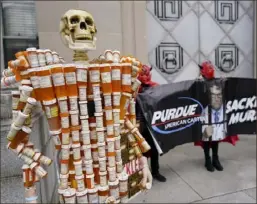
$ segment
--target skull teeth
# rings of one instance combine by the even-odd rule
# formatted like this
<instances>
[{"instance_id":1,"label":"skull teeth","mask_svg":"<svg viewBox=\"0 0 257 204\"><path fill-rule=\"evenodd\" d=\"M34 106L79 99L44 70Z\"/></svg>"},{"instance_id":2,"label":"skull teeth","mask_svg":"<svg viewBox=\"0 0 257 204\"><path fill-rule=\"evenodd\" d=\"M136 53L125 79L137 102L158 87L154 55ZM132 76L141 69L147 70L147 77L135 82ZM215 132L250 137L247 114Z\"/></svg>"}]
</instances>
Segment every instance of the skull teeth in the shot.
<instances>
[{"instance_id":1,"label":"skull teeth","mask_svg":"<svg viewBox=\"0 0 257 204\"><path fill-rule=\"evenodd\" d=\"M77 40L92 40L92 36L88 36L82 35L84 36L76 36L75 40L76 39Z\"/></svg>"},{"instance_id":2,"label":"skull teeth","mask_svg":"<svg viewBox=\"0 0 257 204\"><path fill-rule=\"evenodd\" d=\"M87 37L80 37L76 38L76 40L91 40L91 38Z\"/></svg>"}]
</instances>

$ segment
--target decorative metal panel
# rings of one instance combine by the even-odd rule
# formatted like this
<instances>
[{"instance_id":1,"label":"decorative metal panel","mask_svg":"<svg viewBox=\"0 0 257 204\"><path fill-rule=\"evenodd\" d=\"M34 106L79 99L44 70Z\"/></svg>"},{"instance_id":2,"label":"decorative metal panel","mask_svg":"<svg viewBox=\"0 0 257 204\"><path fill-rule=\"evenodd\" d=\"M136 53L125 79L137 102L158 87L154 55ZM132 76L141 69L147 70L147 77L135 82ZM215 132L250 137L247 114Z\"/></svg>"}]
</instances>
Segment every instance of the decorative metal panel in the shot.
<instances>
[{"instance_id":1,"label":"decorative metal panel","mask_svg":"<svg viewBox=\"0 0 257 204\"><path fill-rule=\"evenodd\" d=\"M158 75L159 82L163 84L163 81L172 82L194 79L198 77L199 71L198 65L205 60L209 60L215 65L216 71L216 76L245 77L253 78L253 1L180 1L163 0L159 1L148 1L146 6L148 43L148 52L149 62L155 70L154 75Z\"/></svg>"}]
</instances>

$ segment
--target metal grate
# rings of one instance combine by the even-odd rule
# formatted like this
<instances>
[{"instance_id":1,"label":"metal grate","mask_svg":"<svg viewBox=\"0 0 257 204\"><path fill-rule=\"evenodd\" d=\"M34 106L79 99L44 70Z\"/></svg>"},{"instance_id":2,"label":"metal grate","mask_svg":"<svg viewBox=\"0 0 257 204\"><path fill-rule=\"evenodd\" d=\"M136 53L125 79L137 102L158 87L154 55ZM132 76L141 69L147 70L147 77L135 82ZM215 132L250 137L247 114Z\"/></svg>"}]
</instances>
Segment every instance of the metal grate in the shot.
<instances>
[{"instance_id":1,"label":"metal grate","mask_svg":"<svg viewBox=\"0 0 257 204\"><path fill-rule=\"evenodd\" d=\"M9 2L3 2L2 6L3 12L4 35L5 36L35 36L37 35L36 16L35 9L35 5L33 1L31 2L25 2L27 3L21 2L13 2L15 3Z\"/></svg>"}]
</instances>

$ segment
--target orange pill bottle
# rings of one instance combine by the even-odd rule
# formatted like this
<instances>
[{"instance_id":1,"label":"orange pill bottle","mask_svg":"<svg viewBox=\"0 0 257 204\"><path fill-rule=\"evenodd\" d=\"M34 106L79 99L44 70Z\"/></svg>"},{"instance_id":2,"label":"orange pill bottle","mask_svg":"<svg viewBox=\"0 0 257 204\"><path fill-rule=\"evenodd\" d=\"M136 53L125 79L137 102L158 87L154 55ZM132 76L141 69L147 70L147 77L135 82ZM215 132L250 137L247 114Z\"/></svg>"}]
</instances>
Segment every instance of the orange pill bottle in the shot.
<instances>
[{"instance_id":1,"label":"orange pill bottle","mask_svg":"<svg viewBox=\"0 0 257 204\"><path fill-rule=\"evenodd\" d=\"M26 70L20 72L21 80L28 79L30 78L29 72Z\"/></svg>"},{"instance_id":2,"label":"orange pill bottle","mask_svg":"<svg viewBox=\"0 0 257 204\"><path fill-rule=\"evenodd\" d=\"M40 85L39 94L41 95L41 99L46 101L51 100L53 100L55 97L54 89L52 83L51 74L48 66L41 68L37 73L37 74L39 77Z\"/></svg>"},{"instance_id":3,"label":"orange pill bottle","mask_svg":"<svg viewBox=\"0 0 257 204\"><path fill-rule=\"evenodd\" d=\"M20 51L19 53L18 51L15 55L16 58L20 60L19 67L20 65L23 69L24 70L30 67L30 66L26 58L25 59L26 52Z\"/></svg>"},{"instance_id":4,"label":"orange pill bottle","mask_svg":"<svg viewBox=\"0 0 257 204\"><path fill-rule=\"evenodd\" d=\"M65 82L66 82L68 96L78 96L77 82L76 77L76 69L75 65L71 64L67 64L65 65L64 65L63 69L65 78Z\"/></svg>"},{"instance_id":5,"label":"orange pill bottle","mask_svg":"<svg viewBox=\"0 0 257 204\"><path fill-rule=\"evenodd\" d=\"M14 149L16 149L19 144L31 133L31 129L29 127L23 126L22 128L17 134L14 139L10 141L9 148Z\"/></svg>"},{"instance_id":6,"label":"orange pill bottle","mask_svg":"<svg viewBox=\"0 0 257 204\"><path fill-rule=\"evenodd\" d=\"M81 64L83 65L76 65L76 72L77 84L79 88L81 86L86 87L87 85L87 77L88 67L89 66L85 65Z\"/></svg>"},{"instance_id":7,"label":"orange pill bottle","mask_svg":"<svg viewBox=\"0 0 257 204\"><path fill-rule=\"evenodd\" d=\"M34 48L27 48L26 51L26 56L29 62L31 68L32 67L38 67L39 65L37 51L37 49L33 47Z\"/></svg>"},{"instance_id":8,"label":"orange pill bottle","mask_svg":"<svg viewBox=\"0 0 257 204\"><path fill-rule=\"evenodd\" d=\"M52 100L47 101L43 101L43 103L49 126L50 131L56 131L61 129L61 124L59 115L59 111L56 98Z\"/></svg>"},{"instance_id":9,"label":"orange pill bottle","mask_svg":"<svg viewBox=\"0 0 257 204\"><path fill-rule=\"evenodd\" d=\"M91 64L89 67L89 79L92 84L99 84L100 82L100 68L98 64Z\"/></svg>"},{"instance_id":10,"label":"orange pill bottle","mask_svg":"<svg viewBox=\"0 0 257 204\"><path fill-rule=\"evenodd\" d=\"M120 120L123 121L124 121L124 118L128 109L129 103L132 96L130 93L122 93L120 101Z\"/></svg>"},{"instance_id":11,"label":"orange pill bottle","mask_svg":"<svg viewBox=\"0 0 257 204\"><path fill-rule=\"evenodd\" d=\"M65 97L67 96L67 92L66 88L64 75L63 71L62 66L61 64L57 64L49 66L51 71L54 87L57 98Z\"/></svg>"},{"instance_id":12,"label":"orange pill bottle","mask_svg":"<svg viewBox=\"0 0 257 204\"><path fill-rule=\"evenodd\" d=\"M78 88L79 100L82 101L86 101L87 99L87 94L88 78L88 66L86 65L76 65L76 70L77 82Z\"/></svg>"},{"instance_id":13,"label":"orange pill bottle","mask_svg":"<svg viewBox=\"0 0 257 204\"><path fill-rule=\"evenodd\" d=\"M131 91L131 80L132 68L130 63L123 63L122 66L122 90L123 92L127 92L130 93Z\"/></svg>"},{"instance_id":14,"label":"orange pill bottle","mask_svg":"<svg viewBox=\"0 0 257 204\"><path fill-rule=\"evenodd\" d=\"M111 70L112 86L112 91L115 92L121 92L121 68L122 68L121 64L117 63L113 63L112 65L111 63Z\"/></svg>"},{"instance_id":15,"label":"orange pill bottle","mask_svg":"<svg viewBox=\"0 0 257 204\"><path fill-rule=\"evenodd\" d=\"M40 85L39 76L37 74L37 70L38 72L39 68L34 68L29 70L30 74L30 79L33 89L33 93L34 91L35 98L37 101L41 101L42 99L41 95L40 94Z\"/></svg>"},{"instance_id":16,"label":"orange pill bottle","mask_svg":"<svg viewBox=\"0 0 257 204\"><path fill-rule=\"evenodd\" d=\"M111 69L110 64L100 64L100 68L101 80L102 91L104 94L109 93L113 92L112 91L112 84L111 73Z\"/></svg>"}]
</instances>

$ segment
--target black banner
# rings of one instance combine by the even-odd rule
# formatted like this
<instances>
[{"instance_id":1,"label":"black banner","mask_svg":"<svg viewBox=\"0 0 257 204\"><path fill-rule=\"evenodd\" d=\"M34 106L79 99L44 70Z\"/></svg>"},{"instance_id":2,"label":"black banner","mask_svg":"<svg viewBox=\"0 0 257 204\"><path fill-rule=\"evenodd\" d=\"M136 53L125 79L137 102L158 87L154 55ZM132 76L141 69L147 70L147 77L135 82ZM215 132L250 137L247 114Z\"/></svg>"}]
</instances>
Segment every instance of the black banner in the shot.
<instances>
[{"instance_id":1,"label":"black banner","mask_svg":"<svg viewBox=\"0 0 257 204\"><path fill-rule=\"evenodd\" d=\"M225 96L226 100L226 109L228 128L228 135L241 134L256 134L256 79L231 78L226 81L225 89L226 87L226 92Z\"/></svg>"},{"instance_id":2,"label":"black banner","mask_svg":"<svg viewBox=\"0 0 257 204\"><path fill-rule=\"evenodd\" d=\"M207 140L217 140L221 139L224 132L224 136L234 134L254 134L256 129L256 79L229 78L225 81L218 79L210 81L212 82L196 81L186 81L158 86L149 89L143 93L139 94L137 100L144 114L149 129L164 153L178 145L187 143L200 141L206 135L211 134L205 127L212 126L212 136Z\"/></svg>"}]
</instances>

